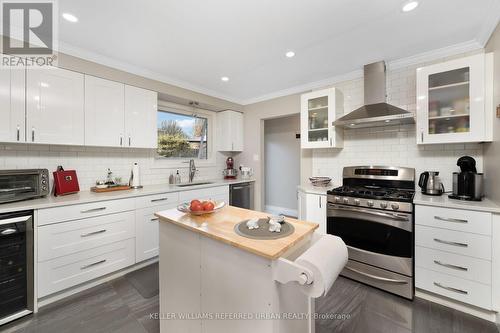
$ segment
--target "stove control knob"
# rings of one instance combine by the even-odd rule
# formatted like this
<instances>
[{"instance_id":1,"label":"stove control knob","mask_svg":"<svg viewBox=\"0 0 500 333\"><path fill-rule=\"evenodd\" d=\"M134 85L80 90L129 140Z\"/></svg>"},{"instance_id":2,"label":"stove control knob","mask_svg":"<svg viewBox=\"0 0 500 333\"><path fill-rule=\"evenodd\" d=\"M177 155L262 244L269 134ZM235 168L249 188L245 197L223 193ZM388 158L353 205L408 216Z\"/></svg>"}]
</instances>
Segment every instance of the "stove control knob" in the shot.
<instances>
[{"instance_id":1,"label":"stove control knob","mask_svg":"<svg viewBox=\"0 0 500 333\"><path fill-rule=\"evenodd\" d=\"M391 206L392 209L396 211L399 210L400 206L399 208L399 204L395 203L392 203Z\"/></svg>"},{"instance_id":2,"label":"stove control knob","mask_svg":"<svg viewBox=\"0 0 500 333\"><path fill-rule=\"evenodd\" d=\"M359 206L360 204L360 200L358 199L354 199L354 204Z\"/></svg>"},{"instance_id":3,"label":"stove control knob","mask_svg":"<svg viewBox=\"0 0 500 333\"><path fill-rule=\"evenodd\" d=\"M335 198L334 196L334 200L337 204L338 203L341 201L341 198L337 196Z\"/></svg>"},{"instance_id":4,"label":"stove control knob","mask_svg":"<svg viewBox=\"0 0 500 333\"><path fill-rule=\"evenodd\" d=\"M343 198L343 202L344 204L348 204L349 203L349 199L347 198Z\"/></svg>"},{"instance_id":5,"label":"stove control knob","mask_svg":"<svg viewBox=\"0 0 500 333\"><path fill-rule=\"evenodd\" d=\"M382 209L386 209L388 205L386 202L382 202L381 201L380 206Z\"/></svg>"},{"instance_id":6,"label":"stove control knob","mask_svg":"<svg viewBox=\"0 0 500 333\"><path fill-rule=\"evenodd\" d=\"M367 200L367 204L369 207L373 207L374 206L374 202L370 200L368 202Z\"/></svg>"}]
</instances>

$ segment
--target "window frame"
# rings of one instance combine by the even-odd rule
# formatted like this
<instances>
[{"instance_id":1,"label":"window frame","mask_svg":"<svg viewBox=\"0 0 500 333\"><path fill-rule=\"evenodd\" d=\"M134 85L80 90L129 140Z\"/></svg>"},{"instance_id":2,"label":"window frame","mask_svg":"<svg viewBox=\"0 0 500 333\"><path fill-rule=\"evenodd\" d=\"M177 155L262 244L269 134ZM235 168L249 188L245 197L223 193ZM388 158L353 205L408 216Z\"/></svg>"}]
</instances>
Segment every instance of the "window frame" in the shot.
<instances>
[{"instance_id":1,"label":"window frame","mask_svg":"<svg viewBox=\"0 0 500 333\"><path fill-rule=\"evenodd\" d=\"M196 114L207 119L207 124L208 128L207 133L207 159L201 159L195 158L194 160L197 167L212 167L216 165L216 153L215 149L216 145L216 133L215 129L216 113L212 111L165 102L159 102L157 112L166 112L190 116ZM154 151L154 161L153 168L185 168L189 162L190 158L171 158L159 156L156 148Z\"/></svg>"}]
</instances>

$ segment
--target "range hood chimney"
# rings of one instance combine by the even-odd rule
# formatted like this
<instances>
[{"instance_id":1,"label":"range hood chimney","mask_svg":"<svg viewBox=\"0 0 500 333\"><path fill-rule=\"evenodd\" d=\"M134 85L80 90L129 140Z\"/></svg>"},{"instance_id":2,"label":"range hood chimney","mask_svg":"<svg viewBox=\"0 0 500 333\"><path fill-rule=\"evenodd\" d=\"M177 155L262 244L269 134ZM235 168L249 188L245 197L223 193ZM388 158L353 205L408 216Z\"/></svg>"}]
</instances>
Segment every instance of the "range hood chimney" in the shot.
<instances>
[{"instance_id":1,"label":"range hood chimney","mask_svg":"<svg viewBox=\"0 0 500 333\"><path fill-rule=\"evenodd\" d=\"M364 66L364 103L365 105L337 119L333 123L334 126L349 128L362 128L388 126L406 124L414 124L415 120L412 113L398 107L391 105L386 102L386 68L384 60L376 63L369 64Z\"/></svg>"}]
</instances>

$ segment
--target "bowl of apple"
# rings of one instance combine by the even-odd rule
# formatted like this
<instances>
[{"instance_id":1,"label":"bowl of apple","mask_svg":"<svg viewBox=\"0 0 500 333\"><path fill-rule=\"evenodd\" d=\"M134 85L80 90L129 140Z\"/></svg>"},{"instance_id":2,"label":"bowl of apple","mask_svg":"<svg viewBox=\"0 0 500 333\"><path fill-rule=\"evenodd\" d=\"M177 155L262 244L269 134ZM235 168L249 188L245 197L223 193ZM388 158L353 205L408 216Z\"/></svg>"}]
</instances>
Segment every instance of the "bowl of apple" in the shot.
<instances>
[{"instance_id":1,"label":"bowl of apple","mask_svg":"<svg viewBox=\"0 0 500 333\"><path fill-rule=\"evenodd\" d=\"M196 199L191 201L180 204L177 208L179 211L193 215L202 215L214 213L222 209L225 205L225 201L205 200L198 200Z\"/></svg>"}]
</instances>

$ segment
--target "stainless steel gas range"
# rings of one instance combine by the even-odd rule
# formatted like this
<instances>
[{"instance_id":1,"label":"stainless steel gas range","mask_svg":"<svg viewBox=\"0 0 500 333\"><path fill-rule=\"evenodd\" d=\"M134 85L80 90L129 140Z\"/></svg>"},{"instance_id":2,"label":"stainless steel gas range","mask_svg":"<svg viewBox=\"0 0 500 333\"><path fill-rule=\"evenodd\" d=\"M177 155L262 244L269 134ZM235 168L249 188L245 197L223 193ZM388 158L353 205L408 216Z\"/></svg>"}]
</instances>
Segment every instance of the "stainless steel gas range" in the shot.
<instances>
[{"instance_id":1,"label":"stainless steel gas range","mask_svg":"<svg viewBox=\"0 0 500 333\"><path fill-rule=\"evenodd\" d=\"M327 233L341 237L348 247L349 255L349 260L341 275L410 299L414 297L414 226L413 201L415 185L415 170L411 168L376 166L360 166L358 167L345 167L343 171L343 186L328 191L327 226Z\"/></svg>"}]
</instances>

